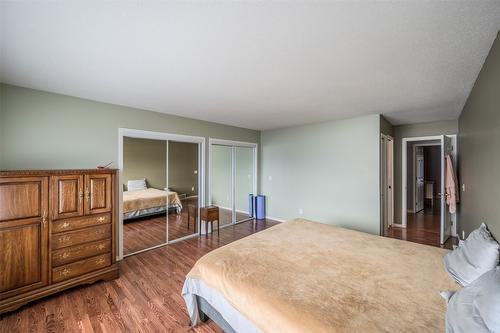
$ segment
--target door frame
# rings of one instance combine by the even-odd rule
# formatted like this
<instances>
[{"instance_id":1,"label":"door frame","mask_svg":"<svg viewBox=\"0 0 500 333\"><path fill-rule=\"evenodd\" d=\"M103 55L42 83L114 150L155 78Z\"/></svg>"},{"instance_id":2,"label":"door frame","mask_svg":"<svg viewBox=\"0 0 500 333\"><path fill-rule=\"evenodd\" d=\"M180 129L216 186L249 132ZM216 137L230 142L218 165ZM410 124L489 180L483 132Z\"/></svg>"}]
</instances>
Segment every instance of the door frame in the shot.
<instances>
[{"instance_id":1,"label":"door frame","mask_svg":"<svg viewBox=\"0 0 500 333\"><path fill-rule=\"evenodd\" d=\"M227 146L232 148L231 169L231 187L232 195L231 201L232 219L231 223L220 227L221 229L235 224L249 220L250 218L240 221L235 221L235 214L236 210L234 196L235 198L235 187L234 180L236 171L236 167L234 149L236 147L242 147L253 148L253 171L254 169L253 178L253 191L255 196L258 192L258 144L256 143L239 141L220 139L210 137L209 139L208 176L208 205L212 205L211 191L212 193L212 167L211 169L212 161L212 149L213 145L218 145Z\"/></svg>"},{"instance_id":2,"label":"door frame","mask_svg":"<svg viewBox=\"0 0 500 333\"><path fill-rule=\"evenodd\" d=\"M402 166L402 172L401 195L402 199L401 206L401 224L394 224L394 226L405 228L407 227L407 171L408 173L407 164L407 146L409 142L413 142L435 140L439 140L440 142L441 149L443 149L443 144L444 144L442 135L436 135L434 136L411 137L402 139L402 158L401 162ZM458 145L457 134L443 134L450 137L451 137L454 148L454 156L455 168L458 164ZM452 229L452 236L456 236L457 215L456 213L452 215L453 226ZM444 189L440 187L441 192Z\"/></svg>"},{"instance_id":3,"label":"door frame","mask_svg":"<svg viewBox=\"0 0 500 333\"><path fill-rule=\"evenodd\" d=\"M381 226L380 235L384 236L388 228L394 226L394 188L395 190L394 181L394 138L389 135L381 133L380 150L380 158L381 164L380 168L381 176L380 174L381 198ZM389 166L391 166L390 175L391 173L391 194L389 198L387 196L387 188L383 188L388 182L387 175ZM386 210L389 203L390 203L391 209L387 211L387 226L385 225L384 212Z\"/></svg>"},{"instance_id":4,"label":"door frame","mask_svg":"<svg viewBox=\"0 0 500 333\"><path fill-rule=\"evenodd\" d=\"M403 138L402 141L402 175L401 192L402 200L401 204L402 208L401 213L401 224L393 224L398 227L407 228L407 196L408 198L407 191L408 191L407 184L408 171L407 160L407 147L409 142L413 142L435 140L439 140L442 147L442 137L439 135L435 136L427 136L417 137ZM415 167L414 162L413 164L413 170ZM416 153L413 149L413 155ZM415 205L413 202L413 210Z\"/></svg>"},{"instance_id":5,"label":"door frame","mask_svg":"<svg viewBox=\"0 0 500 333\"><path fill-rule=\"evenodd\" d=\"M199 207L203 207L205 200L205 165L206 139L205 137L185 135L163 132L159 132L125 128L119 128L118 133L118 175L117 180L118 192L118 253L117 260L121 260L124 258L123 249L123 188L122 184L123 164L123 138L128 137L144 139L163 140L167 142L167 187L168 185L168 141L195 143L199 144L198 155L198 199ZM181 238L169 241L168 238L168 224L166 230L166 242L161 244L126 255L127 256L147 251L174 243L179 241L197 236L197 232ZM199 229L199 213L197 223Z\"/></svg>"}]
</instances>

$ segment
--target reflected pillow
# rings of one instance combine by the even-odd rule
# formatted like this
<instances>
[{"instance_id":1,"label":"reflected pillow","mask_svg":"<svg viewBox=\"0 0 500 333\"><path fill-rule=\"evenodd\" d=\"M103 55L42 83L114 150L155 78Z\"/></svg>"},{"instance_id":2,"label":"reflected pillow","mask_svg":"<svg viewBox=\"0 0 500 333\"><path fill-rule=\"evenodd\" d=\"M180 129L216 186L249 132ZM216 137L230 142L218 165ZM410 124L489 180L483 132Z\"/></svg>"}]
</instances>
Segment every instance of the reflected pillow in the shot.
<instances>
[{"instance_id":1,"label":"reflected pillow","mask_svg":"<svg viewBox=\"0 0 500 333\"><path fill-rule=\"evenodd\" d=\"M451 296L449 300L446 316L446 333L473 332L500 332L500 266L484 274L468 287L463 288Z\"/></svg>"},{"instance_id":2,"label":"reflected pillow","mask_svg":"<svg viewBox=\"0 0 500 333\"><path fill-rule=\"evenodd\" d=\"M127 184L127 187L128 191L142 190L147 189L146 183L146 179L144 177L143 179L133 180L129 180Z\"/></svg>"},{"instance_id":3,"label":"reflected pillow","mask_svg":"<svg viewBox=\"0 0 500 333\"><path fill-rule=\"evenodd\" d=\"M497 266L499 261L499 253L500 245L493 239L484 222L478 229L474 230L460 246L445 256L445 267L448 273L459 283L463 286L468 286L481 275L491 270Z\"/></svg>"}]
</instances>

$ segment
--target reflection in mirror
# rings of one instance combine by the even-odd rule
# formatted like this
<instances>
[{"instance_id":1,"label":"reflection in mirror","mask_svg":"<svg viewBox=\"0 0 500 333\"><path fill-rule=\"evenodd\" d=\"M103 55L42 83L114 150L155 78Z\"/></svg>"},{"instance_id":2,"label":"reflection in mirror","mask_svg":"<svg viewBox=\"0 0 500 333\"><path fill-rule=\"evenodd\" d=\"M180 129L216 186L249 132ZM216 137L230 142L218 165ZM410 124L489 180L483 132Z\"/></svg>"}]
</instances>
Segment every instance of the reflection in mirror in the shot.
<instances>
[{"instance_id":1,"label":"reflection in mirror","mask_svg":"<svg viewBox=\"0 0 500 333\"><path fill-rule=\"evenodd\" d=\"M199 163L198 159L199 149L199 144L195 143L168 141L168 179L169 201L168 224L168 237L169 241L181 238L198 232L197 222L198 210L198 190L200 173L198 171Z\"/></svg>"},{"instance_id":2,"label":"reflection in mirror","mask_svg":"<svg viewBox=\"0 0 500 333\"><path fill-rule=\"evenodd\" d=\"M249 219L249 196L254 194L254 147L238 147L234 147L235 175L235 199L235 212L236 222L243 221Z\"/></svg>"},{"instance_id":3,"label":"reflection in mirror","mask_svg":"<svg viewBox=\"0 0 500 333\"><path fill-rule=\"evenodd\" d=\"M219 207L220 226L224 225L231 224L233 220L232 215L233 200L232 193L232 146L216 145L211 145L211 163L210 168L211 203Z\"/></svg>"},{"instance_id":4,"label":"reflection in mirror","mask_svg":"<svg viewBox=\"0 0 500 333\"><path fill-rule=\"evenodd\" d=\"M124 255L128 255L133 253L166 243L166 183L167 166L166 164L167 142L163 140L157 140L123 137L123 171L122 175L123 199L123 245Z\"/></svg>"}]
</instances>

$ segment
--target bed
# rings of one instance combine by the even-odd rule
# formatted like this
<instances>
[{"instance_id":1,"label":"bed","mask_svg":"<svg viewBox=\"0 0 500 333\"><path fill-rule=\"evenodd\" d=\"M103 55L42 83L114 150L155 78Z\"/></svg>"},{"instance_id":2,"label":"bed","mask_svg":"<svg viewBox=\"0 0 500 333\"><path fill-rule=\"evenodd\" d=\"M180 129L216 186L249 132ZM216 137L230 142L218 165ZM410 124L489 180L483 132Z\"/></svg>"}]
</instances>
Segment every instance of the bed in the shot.
<instances>
[{"instance_id":1,"label":"bed","mask_svg":"<svg viewBox=\"0 0 500 333\"><path fill-rule=\"evenodd\" d=\"M228 332L400 332L444 332L446 304L438 292L446 290L458 290L458 285L446 273L443 266L443 258L448 250L364 233L296 218L247 237L210 252L201 258L187 275L182 292L192 324L197 326L207 315Z\"/></svg>"},{"instance_id":2,"label":"bed","mask_svg":"<svg viewBox=\"0 0 500 333\"><path fill-rule=\"evenodd\" d=\"M178 193L170 191L170 192L165 191L152 188L148 188L146 189L127 191L123 191L123 219L126 220L153 215L166 212L167 210L175 210L178 215L182 210L182 204L180 199Z\"/></svg>"}]
</instances>

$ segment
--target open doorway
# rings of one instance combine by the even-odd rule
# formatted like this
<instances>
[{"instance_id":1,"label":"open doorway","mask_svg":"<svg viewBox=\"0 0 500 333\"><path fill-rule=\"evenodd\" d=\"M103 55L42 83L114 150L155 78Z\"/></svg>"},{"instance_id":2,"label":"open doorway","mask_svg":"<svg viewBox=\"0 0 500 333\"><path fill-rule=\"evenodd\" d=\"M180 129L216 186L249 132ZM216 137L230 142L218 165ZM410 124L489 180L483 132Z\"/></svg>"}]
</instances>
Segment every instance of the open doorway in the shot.
<instances>
[{"instance_id":1,"label":"open doorway","mask_svg":"<svg viewBox=\"0 0 500 333\"><path fill-rule=\"evenodd\" d=\"M444 135L440 136L413 138L405 138L402 142L402 219L401 224L396 224L388 232L387 236L435 246L442 246L450 248L455 241L456 229L456 213L450 213L449 207L446 202L445 180L448 172L446 161L446 155L453 161L452 171L454 174L457 156L457 148L456 135Z\"/></svg>"}]
</instances>

